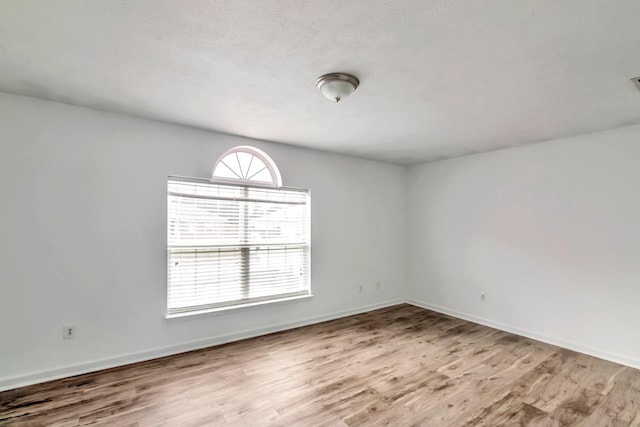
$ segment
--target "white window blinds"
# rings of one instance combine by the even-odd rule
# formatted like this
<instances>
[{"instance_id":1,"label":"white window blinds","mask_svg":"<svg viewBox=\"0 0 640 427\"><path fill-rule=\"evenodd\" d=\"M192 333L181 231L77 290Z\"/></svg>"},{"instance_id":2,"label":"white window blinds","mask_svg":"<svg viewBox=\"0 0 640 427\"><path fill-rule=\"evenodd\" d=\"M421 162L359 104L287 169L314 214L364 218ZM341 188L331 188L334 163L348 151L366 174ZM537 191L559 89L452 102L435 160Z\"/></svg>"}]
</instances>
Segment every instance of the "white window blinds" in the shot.
<instances>
[{"instance_id":1,"label":"white window blinds","mask_svg":"<svg viewBox=\"0 0 640 427\"><path fill-rule=\"evenodd\" d=\"M309 294L309 191L301 189L260 187L212 183L208 181L179 178L168 178L168 314L178 313Z\"/></svg>"}]
</instances>

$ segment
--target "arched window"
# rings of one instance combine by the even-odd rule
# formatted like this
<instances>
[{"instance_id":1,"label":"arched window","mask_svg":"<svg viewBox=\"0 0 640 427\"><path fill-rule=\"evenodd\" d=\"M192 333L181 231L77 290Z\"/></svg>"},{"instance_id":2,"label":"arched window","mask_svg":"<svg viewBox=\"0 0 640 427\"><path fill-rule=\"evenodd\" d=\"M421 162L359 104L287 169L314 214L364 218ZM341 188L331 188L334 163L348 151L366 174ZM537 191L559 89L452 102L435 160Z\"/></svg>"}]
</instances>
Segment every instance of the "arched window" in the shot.
<instances>
[{"instance_id":1,"label":"arched window","mask_svg":"<svg viewBox=\"0 0 640 427\"><path fill-rule=\"evenodd\" d=\"M310 215L309 190L283 187L279 170L272 159L264 152L254 147L240 146L224 152L215 164L211 179L168 177L167 228L167 312L170 317L243 306L310 297Z\"/></svg>"},{"instance_id":2,"label":"arched window","mask_svg":"<svg viewBox=\"0 0 640 427\"><path fill-rule=\"evenodd\" d=\"M260 149L249 146L238 146L227 151L217 161L213 169L212 180L221 182L228 181L243 181L248 184L258 184L276 187L282 187L281 175L276 165L270 157Z\"/></svg>"}]
</instances>

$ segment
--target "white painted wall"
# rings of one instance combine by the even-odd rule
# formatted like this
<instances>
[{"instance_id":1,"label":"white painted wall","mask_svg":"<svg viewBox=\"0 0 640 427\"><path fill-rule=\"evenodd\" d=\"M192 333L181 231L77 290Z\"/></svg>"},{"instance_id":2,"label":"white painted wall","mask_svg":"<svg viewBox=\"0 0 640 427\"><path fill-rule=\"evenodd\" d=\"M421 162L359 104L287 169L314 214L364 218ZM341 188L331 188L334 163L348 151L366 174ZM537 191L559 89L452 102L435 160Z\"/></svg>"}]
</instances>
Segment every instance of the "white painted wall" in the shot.
<instances>
[{"instance_id":1,"label":"white painted wall","mask_svg":"<svg viewBox=\"0 0 640 427\"><path fill-rule=\"evenodd\" d=\"M407 170L396 166L237 137L0 93L0 350L0 389L196 348L358 312L404 300L486 324L640 367L640 333L637 327L640 298L640 176L640 126L411 167ZM230 147L250 143L267 151L280 167L285 185L312 188L312 299L195 318L165 320L166 175L208 176L217 157ZM75 323L79 337L62 341L62 324ZM487 303L480 302L479 292L487 292ZM359 284L366 285L363 294L356 292ZM383 283L380 292L375 290L376 281Z\"/></svg>"},{"instance_id":2,"label":"white painted wall","mask_svg":"<svg viewBox=\"0 0 640 427\"><path fill-rule=\"evenodd\" d=\"M635 126L604 132L416 166L409 169L407 179L407 285L409 298L420 305L640 367L640 126ZM480 292L487 292L487 302L481 303Z\"/></svg>"},{"instance_id":3,"label":"white painted wall","mask_svg":"<svg viewBox=\"0 0 640 427\"><path fill-rule=\"evenodd\" d=\"M189 349L352 313L397 302L404 297L404 209L405 171L402 167L247 139L0 93L0 274L0 389ZM208 177L216 159L228 148L246 143L264 149L279 164L285 185L312 189L312 299L248 309L207 317L166 320L166 181L168 175ZM77 339L62 340L62 324L76 324ZM359 283L365 286L363 294L356 291ZM375 281L380 281L383 289L376 291Z\"/></svg>"}]
</instances>

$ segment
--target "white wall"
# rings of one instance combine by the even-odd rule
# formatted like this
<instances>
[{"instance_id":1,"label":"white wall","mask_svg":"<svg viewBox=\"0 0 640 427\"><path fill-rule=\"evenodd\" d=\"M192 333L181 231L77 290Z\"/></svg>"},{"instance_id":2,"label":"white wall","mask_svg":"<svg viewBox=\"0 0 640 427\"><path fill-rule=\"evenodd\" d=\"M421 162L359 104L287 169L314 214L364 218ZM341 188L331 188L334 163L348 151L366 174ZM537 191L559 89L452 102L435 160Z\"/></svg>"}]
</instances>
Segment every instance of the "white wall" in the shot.
<instances>
[{"instance_id":1,"label":"white wall","mask_svg":"<svg viewBox=\"0 0 640 427\"><path fill-rule=\"evenodd\" d=\"M407 285L409 298L420 305L618 361L640 368L640 127L636 126L604 132L411 167L407 177ZM487 302L480 302L480 292L487 292Z\"/></svg>"},{"instance_id":2,"label":"white wall","mask_svg":"<svg viewBox=\"0 0 640 427\"><path fill-rule=\"evenodd\" d=\"M53 103L0 93L0 389L191 349L392 304L407 299L416 304L640 367L640 332L637 327L640 308L640 169L640 126L411 167L407 171L401 167ZM217 157L230 147L250 143L267 151L280 167L285 185L312 188L312 299L204 317L168 320L164 319L166 282L166 175L208 176ZM62 324L75 323L79 334L75 340L62 340ZM479 292L487 292L487 302L480 302ZM366 285L363 294L357 292L358 284Z\"/></svg>"},{"instance_id":3,"label":"white wall","mask_svg":"<svg viewBox=\"0 0 640 427\"><path fill-rule=\"evenodd\" d=\"M404 297L404 209L405 171L402 167L242 138L0 93L0 275L0 389L208 345L395 303ZM312 189L312 299L248 309L207 317L166 320L166 181L168 175L208 177L216 159L228 148L248 143L263 149L279 164L285 185ZM77 328L77 339L62 340L62 324L73 323ZM356 292L359 284L365 285L364 293ZM375 282L381 281L381 290L375 290Z\"/></svg>"}]
</instances>

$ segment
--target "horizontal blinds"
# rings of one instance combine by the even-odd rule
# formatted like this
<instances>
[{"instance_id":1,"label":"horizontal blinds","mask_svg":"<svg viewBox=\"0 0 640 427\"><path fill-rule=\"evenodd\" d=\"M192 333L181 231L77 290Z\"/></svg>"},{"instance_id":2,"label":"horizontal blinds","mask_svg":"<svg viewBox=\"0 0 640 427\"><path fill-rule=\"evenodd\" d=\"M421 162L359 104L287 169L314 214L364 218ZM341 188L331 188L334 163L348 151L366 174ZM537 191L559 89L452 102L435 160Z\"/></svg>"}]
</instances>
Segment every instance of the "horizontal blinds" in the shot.
<instances>
[{"instance_id":1,"label":"horizontal blinds","mask_svg":"<svg viewBox=\"0 0 640 427\"><path fill-rule=\"evenodd\" d=\"M307 190L275 188L251 187L170 179L168 185L168 313L182 312L305 294L309 294L309 207Z\"/></svg>"}]
</instances>

